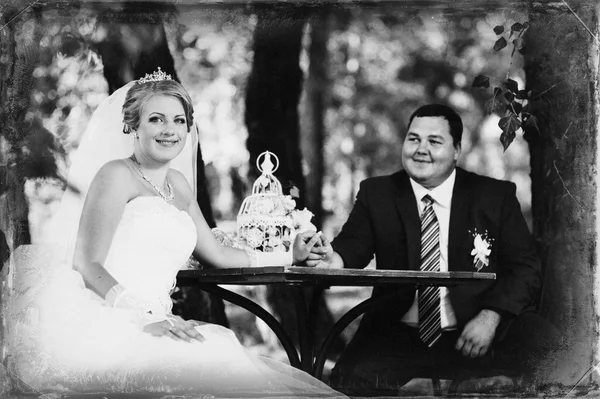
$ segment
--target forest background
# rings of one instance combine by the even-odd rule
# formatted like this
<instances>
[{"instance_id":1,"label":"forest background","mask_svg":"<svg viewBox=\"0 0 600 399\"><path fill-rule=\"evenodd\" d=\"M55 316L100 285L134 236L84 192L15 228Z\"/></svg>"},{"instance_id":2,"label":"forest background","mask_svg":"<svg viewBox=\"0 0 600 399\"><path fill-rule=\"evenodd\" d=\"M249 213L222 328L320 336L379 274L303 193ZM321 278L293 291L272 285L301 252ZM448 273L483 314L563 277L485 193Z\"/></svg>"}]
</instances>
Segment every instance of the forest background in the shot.
<instances>
[{"instance_id":1,"label":"forest background","mask_svg":"<svg viewBox=\"0 0 600 399\"><path fill-rule=\"evenodd\" d=\"M334 3L330 2L263 3L255 2L24 2L15 1L3 6L0 61L3 100L1 147L3 223L8 253L21 244L45 242L48 224L64 190L69 161L96 106L116 88L161 66L182 82L192 96L204 165L198 190L207 219L226 231L234 231L236 215L256 176L255 158L264 148L276 152L283 164L278 176L286 190L299 186L298 207L306 206L315 213L314 223L333 239L351 209L359 182L365 178L393 172L401 168L399 155L408 118L419 105L434 102L449 104L462 116L465 128L459 167L516 183L521 207L537 242L546 270L546 294L542 309L554 323L564 326L569 359L558 371L564 384L573 386L582 377L594 378L589 371L596 356L597 328L591 317L595 314L595 215L586 204L595 204L596 91L587 86L597 81L597 65L589 60L597 57L597 3L584 1L572 2L480 2L458 5L443 1ZM245 343L260 352L284 359L280 347L243 311L226 305L227 320ZM369 295L369 288L347 288L327 290L328 321ZM282 293L263 293L250 287L239 289L247 296L280 297ZM183 312L189 309L189 292L177 297ZM285 318L285 305L273 305L281 318ZM352 335L354 324L343 333L345 342ZM208 320L220 311L211 304Z\"/></svg>"}]
</instances>

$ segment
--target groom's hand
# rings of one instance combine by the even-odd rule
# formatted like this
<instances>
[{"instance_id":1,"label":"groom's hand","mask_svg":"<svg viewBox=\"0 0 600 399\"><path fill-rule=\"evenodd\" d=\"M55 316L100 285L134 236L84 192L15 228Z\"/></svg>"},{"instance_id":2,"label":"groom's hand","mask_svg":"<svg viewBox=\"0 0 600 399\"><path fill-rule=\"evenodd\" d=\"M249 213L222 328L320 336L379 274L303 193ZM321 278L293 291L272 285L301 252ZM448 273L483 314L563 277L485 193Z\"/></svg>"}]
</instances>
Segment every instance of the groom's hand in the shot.
<instances>
[{"instance_id":1,"label":"groom's hand","mask_svg":"<svg viewBox=\"0 0 600 399\"><path fill-rule=\"evenodd\" d=\"M464 356L468 356L473 358L485 355L489 349L494 339L496 329L500 321L501 317L497 312L488 309L484 309L476 316L466 324L462 332L455 345L455 349L461 352Z\"/></svg>"},{"instance_id":2,"label":"groom's hand","mask_svg":"<svg viewBox=\"0 0 600 399\"><path fill-rule=\"evenodd\" d=\"M306 262L307 266L315 267L316 266L323 266L327 267L331 265L334 255L334 251L332 246L330 242L324 234L320 234L320 245L315 245L312 250L310 256L308 257Z\"/></svg>"}]
</instances>

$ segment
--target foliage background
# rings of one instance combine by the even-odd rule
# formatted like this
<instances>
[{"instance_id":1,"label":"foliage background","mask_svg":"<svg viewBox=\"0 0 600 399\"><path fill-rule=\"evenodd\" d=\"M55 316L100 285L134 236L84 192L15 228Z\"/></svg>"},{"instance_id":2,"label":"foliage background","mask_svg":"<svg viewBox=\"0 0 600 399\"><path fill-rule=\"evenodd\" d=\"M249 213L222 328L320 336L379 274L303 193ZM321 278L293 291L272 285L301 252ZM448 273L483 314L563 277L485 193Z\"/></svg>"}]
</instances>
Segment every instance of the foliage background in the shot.
<instances>
[{"instance_id":1,"label":"foliage background","mask_svg":"<svg viewBox=\"0 0 600 399\"><path fill-rule=\"evenodd\" d=\"M356 8L332 10L328 23L329 81L325 119L323 208L326 214L323 229L328 238L334 237L349 213L360 181L364 178L393 172L400 168L400 154L404 131L410 115L419 105L430 102L448 102L463 117L464 126L462 166L469 170L516 183L521 206L531 227L531 200L528 147L520 132L505 153L499 139L501 132L497 122L504 113L490 113L490 92L470 86L475 76L483 74L499 82L511 76L521 87L525 84L520 53L492 50L498 36L493 29L497 25L508 26L524 18L513 11L470 15L422 11L388 12L383 9ZM252 182L247 177L254 165L248 165L249 155L245 145L247 133L244 123L244 98L246 81L252 65L252 35L257 17L245 8L206 7L179 9L168 18L165 27L178 76L193 98L213 208L219 227L227 231L235 230L235 218L242 200L249 193ZM60 198L65 183L43 172L55 160L63 177L69 165L69 156L77 145L93 110L109 93L102 72L102 61L93 47L108 33L98 22L94 9L80 8L74 16L48 11L43 14L43 36L40 43L40 64L34 71L35 87L31 94L30 119L43 121L23 148L42 156L32 167L42 170L27 181L26 191L30 205L30 224L33 243L44 242L46 229ZM245 311L226 305L232 326L244 342L260 352L284 359L285 355ZM327 300L333 314L338 314L369 295L369 288L339 288L328 290ZM306 31L301 66L307 74L310 27ZM239 288L246 295L257 296L256 288ZM300 105L301 115L305 115L308 101L304 95ZM343 333L347 340L356 327L355 323ZM306 118L301 118L301 131L308 129ZM132 52L144 43L131 41Z\"/></svg>"},{"instance_id":2,"label":"foliage background","mask_svg":"<svg viewBox=\"0 0 600 399\"><path fill-rule=\"evenodd\" d=\"M518 52L511 63L510 52L494 52L492 48L498 36L492 31L495 25L509 26L514 20L507 12L483 16L459 17L428 12L387 14L381 11L356 8L349 11L339 11L331 16L331 31L327 46L330 54L329 74L331 87L325 120L325 156L326 162L323 206L329 215L328 222L332 235L347 215L354 199L358 182L367 177L393 172L401 167L399 155L408 117L419 105L429 102L448 102L461 114L465 126L461 166L483 174L517 183L519 199L525 214L530 212L527 145L520 135L505 153L498 139L501 131L497 124L500 115L487 112L489 92L471 87L474 76L484 74L503 81L508 75L522 86L525 82ZM208 8L203 10L186 10L171 17L166 25L170 48L181 80L193 97L203 153L209 176L213 207L220 222L234 221L240 202L248 192L252 182L246 179L250 167L245 142L247 132L243 122L245 84L252 62L251 40L256 17L243 9ZM32 94L31 119L37 112L45 129L56 141L55 154L63 174L68 164L68 156L75 148L93 110L107 95L107 86L102 75L102 61L93 50L93 43L106 34L97 25L92 11L81 9L75 17L68 19L46 13L44 35L41 43L43 64L35 69L36 86ZM43 240L44 222L50 215L61 187L46 179L32 181L29 192L33 207L31 220L33 241ZM309 60L304 53L302 68L307 72ZM300 112L306 106L304 97Z\"/></svg>"}]
</instances>

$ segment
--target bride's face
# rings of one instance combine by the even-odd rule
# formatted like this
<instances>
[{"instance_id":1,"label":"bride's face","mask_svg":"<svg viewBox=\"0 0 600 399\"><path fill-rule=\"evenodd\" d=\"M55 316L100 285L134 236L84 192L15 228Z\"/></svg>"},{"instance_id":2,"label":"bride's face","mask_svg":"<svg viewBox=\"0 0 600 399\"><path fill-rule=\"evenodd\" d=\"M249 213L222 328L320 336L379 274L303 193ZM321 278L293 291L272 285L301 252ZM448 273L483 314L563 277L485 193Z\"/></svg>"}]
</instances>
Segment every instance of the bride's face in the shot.
<instances>
[{"instance_id":1,"label":"bride's face","mask_svg":"<svg viewBox=\"0 0 600 399\"><path fill-rule=\"evenodd\" d=\"M170 161L178 155L184 147L187 135L187 127L184 109L179 100L171 96L157 95L150 98L143 107L140 117L140 123L137 131L139 138L137 142L138 149L145 158L158 162L166 162Z\"/></svg>"}]
</instances>

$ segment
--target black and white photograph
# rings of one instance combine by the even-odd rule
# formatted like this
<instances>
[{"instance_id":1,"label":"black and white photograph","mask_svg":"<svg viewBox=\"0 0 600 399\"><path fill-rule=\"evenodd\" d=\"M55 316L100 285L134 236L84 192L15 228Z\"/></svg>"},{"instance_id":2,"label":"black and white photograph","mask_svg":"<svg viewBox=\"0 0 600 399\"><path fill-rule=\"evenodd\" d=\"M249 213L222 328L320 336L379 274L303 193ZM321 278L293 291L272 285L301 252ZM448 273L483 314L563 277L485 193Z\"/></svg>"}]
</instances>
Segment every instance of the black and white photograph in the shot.
<instances>
[{"instance_id":1,"label":"black and white photograph","mask_svg":"<svg viewBox=\"0 0 600 399\"><path fill-rule=\"evenodd\" d=\"M600 381L600 277L597 252L598 148L600 125L600 2L587 0L1 0L0 9L0 393L1 399L157 398L431 398L435 397L550 398L596 397Z\"/></svg>"}]
</instances>

